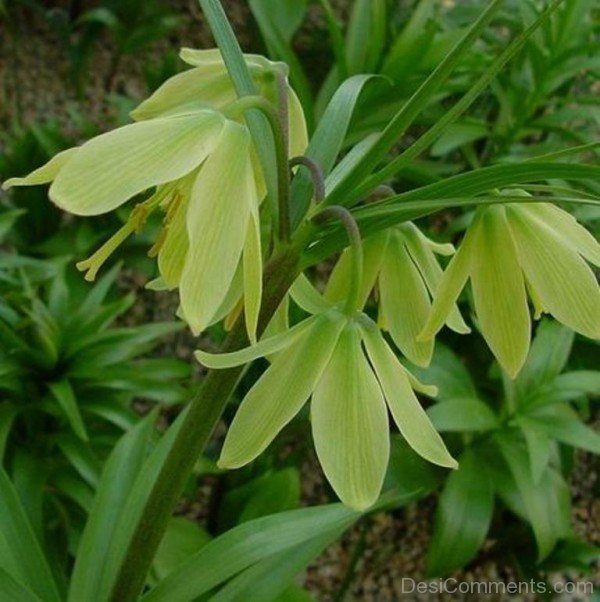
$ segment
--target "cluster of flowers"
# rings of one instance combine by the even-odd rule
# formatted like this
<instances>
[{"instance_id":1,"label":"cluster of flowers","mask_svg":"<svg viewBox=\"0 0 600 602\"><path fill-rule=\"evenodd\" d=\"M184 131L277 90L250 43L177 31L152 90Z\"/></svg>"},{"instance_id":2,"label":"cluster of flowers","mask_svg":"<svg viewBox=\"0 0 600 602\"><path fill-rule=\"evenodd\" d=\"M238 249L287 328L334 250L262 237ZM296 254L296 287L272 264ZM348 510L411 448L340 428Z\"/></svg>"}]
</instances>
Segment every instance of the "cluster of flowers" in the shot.
<instances>
[{"instance_id":1,"label":"cluster of flowers","mask_svg":"<svg viewBox=\"0 0 600 602\"><path fill-rule=\"evenodd\" d=\"M600 267L600 245L570 214L549 203L509 203L478 208L459 250L428 240L413 223L404 223L364 240L364 274L359 293L360 308L375 290L379 306L378 325L359 309L348 311L344 303L349 291L354 250L348 249L341 256L322 295L302 275L290 291L291 298L312 315L301 323L257 342L256 331L262 293L261 203L266 193L260 166L244 117L230 118L225 109L237 98L219 52L184 49L181 58L194 67L170 79L132 113L135 122L63 152L26 177L8 180L4 187L50 183L50 199L67 212L88 216L106 213L150 189L151 195L134 207L126 224L89 259L78 264L92 280L103 262L126 237L140 230L149 214L160 209L164 215L162 232L150 251L157 259L160 277L150 285L156 288L178 289L182 316L196 335L243 304L250 348L220 356L197 351L198 360L212 369L228 368L267 356L271 364L244 398L228 432L219 465L234 469L255 459L310 398L314 444L325 474L342 501L358 509L370 506L380 493L389 457L388 411L408 443L425 459L447 468L457 466L413 391L435 395L435 387L423 385L403 366L381 332L386 330L399 350L414 364L425 366L431 361L435 335L444 324L459 333L470 332L455 302L470 277L475 322L503 369L514 378L528 354L531 332L528 295L538 316L545 311L577 332L593 338L600 338L600 288L586 260ZM277 97L275 74L286 67L249 54L246 62L259 92L269 100ZM289 156L301 155L308 143L302 108L289 85ZM454 255L444 272L435 255Z\"/></svg>"}]
</instances>

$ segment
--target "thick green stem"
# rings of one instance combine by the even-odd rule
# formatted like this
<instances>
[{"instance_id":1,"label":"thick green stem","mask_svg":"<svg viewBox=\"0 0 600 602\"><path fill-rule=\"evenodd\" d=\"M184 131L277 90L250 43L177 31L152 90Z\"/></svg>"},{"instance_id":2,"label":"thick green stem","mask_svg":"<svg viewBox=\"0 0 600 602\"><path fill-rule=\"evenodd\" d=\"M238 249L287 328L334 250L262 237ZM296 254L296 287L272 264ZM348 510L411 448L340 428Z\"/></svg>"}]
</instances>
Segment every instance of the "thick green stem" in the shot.
<instances>
[{"instance_id":1,"label":"thick green stem","mask_svg":"<svg viewBox=\"0 0 600 602\"><path fill-rule=\"evenodd\" d=\"M141 592L153 559L174 509L197 460L207 442L242 374L243 366L225 370L210 371L204 379L199 391L190 403L186 417L163 465L136 529L120 570L112 595L112 602L133 602ZM299 253L294 249L289 247L266 264L264 276L264 294L258 330L261 334L299 272ZM237 349L247 344L244 320L238 320L224 346L224 351Z\"/></svg>"}]
</instances>

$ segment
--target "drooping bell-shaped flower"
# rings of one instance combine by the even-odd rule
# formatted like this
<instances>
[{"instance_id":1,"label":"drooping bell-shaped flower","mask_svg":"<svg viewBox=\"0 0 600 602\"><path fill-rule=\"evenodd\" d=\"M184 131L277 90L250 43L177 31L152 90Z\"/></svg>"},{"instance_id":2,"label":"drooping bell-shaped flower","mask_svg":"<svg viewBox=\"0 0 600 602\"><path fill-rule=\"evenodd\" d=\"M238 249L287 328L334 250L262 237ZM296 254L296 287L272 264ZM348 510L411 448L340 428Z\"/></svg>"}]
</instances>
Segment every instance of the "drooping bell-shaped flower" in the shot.
<instances>
[{"instance_id":1,"label":"drooping bell-shaped flower","mask_svg":"<svg viewBox=\"0 0 600 602\"><path fill-rule=\"evenodd\" d=\"M259 207L266 193L261 168L242 114L234 120L219 112L237 97L219 52L184 50L182 56L196 67L169 80L134 112L139 121L99 136L80 146L59 153L46 164L23 178L13 178L4 183L4 187L51 183L49 198L64 210L77 215L92 216L112 211L136 195L154 191L147 199L134 207L126 224L89 259L78 264L78 268L87 270L86 278L93 280L100 266L127 237L143 228L148 214L159 209L165 212L162 231L149 253L157 255L161 279L153 287L180 288L181 314L196 334L228 312L242 300L249 337L254 341L261 297L262 259L259 217ZM303 153L307 142L306 124L297 98L285 80L276 81L284 66L251 55L245 58L260 90L275 99L283 81L289 104L289 154Z\"/></svg>"},{"instance_id":2,"label":"drooping bell-shaped flower","mask_svg":"<svg viewBox=\"0 0 600 602\"><path fill-rule=\"evenodd\" d=\"M515 377L524 363L529 349L531 329L527 292L533 303L537 317L545 311L570 328L590 338L600 338L600 289L593 272L585 260L600 267L600 246L593 236L567 212L550 203L510 203L479 208L458 251L449 264L438 287L430 315L420 337L423 341L432 338L442 326L467 280L471 279L475 312L484 338L501 365L511 377Z\"/></svg>"},{"instance_id":3,"label":"drooping bell-shaped flower","mask_svg":"<svg viewBox=\"0 0 600 602\"><path fill-rule=\"evenodd\" d=\"M253 338L260 302L262 259L261 255L258 217L261 189L252 159L250 134L245 126L230 120L213 110L203 109L193 113L158 118L125 126L99 136L80 146L60 153L44 166L25 177L8 180L4 187L52 182L48 196L62 209L78 215L99 215L115 209L136 195L156 186L156 193L134 208L127 223L88 260L77 266L88 271L88 279L93 279L98 269L110 254L128 235L141 228L148 214L161 207L165 212L165 228L153 251L158 252L161 275L168 288L179 287L182 313L195 334L202 331L210 322L224 300L243 255L244 293L249 332Z\"/></svg>"},{"instance_id":4,"label":"drooping bell-shaped flower","mask_svg":"<svg viewBox=\"0 0 600 602\"><path fill-rule=\"evenodd\" d=\"M443 272L434 254L451 255L455 252L451 244L437 243L428 238L411 221L378 233L364 240L364 274L362 292L363 305L374 288L378 294L379 308L378 320L380 327L389 332L395 344L410 361L420 366L427 366L431 360L434 344L434 340L418 341L417 337L425 324L431 308L431 299L435 294ZM332 301L344 299L348 292L349 272L351 268L350 248L341 255L332 273L325 291L325 297ZM454 304L446 320L447 326L459 333L466 333L470 330L461 317L458 307Z\"/></svg>"},{"instance_id":5,"label":"drooping bell-shaped flower","mask_svg":"<svg viewBox=\"0 0 600 602\"><path fill-rule=\"evenodd\" d=\"M181 59L193 67L168 79L148 98L132 111L131 116L137 121L178 114L209 108L221 111L237 98L230 76L225 66L221 53L218 49L197 50L184 47L180 52ZM261 55L245 54L244 58L258 94L277 104L279 92L277 78L277 73L287 77L288 67L283 63L270 61ZM293 89L287 84L289 144L289 155L294 156L303 154L308 143L306 124L302 107Z\"/></svg>"},{"instance_id":6,"label":"drooping bell-shaped flower","mask_svg":"<svg viewBox=\"0 0 600 602\"><path fill-rule=\"evenodd\" d=\"M196 351L197 360L208 367L218 369L241 365L260 357L269 356L271 364L246 395L239 408L226 437L219 462L222 468L237 468L255 459L270 443L284 426L289 423L311 397L311 423L316 452L325 474L340 499L349 506L360 509L373 505L380 492L389 458L389 436L388 409L404 438L417 453L435 464L453 468L457 466L415 395L412 388L434 394L436 389L421 384L402 366L372 320L360 312L351 316L325 302L306 281L302 281L301 290L294 295L304 297L304 306L312 308L316 313L284 333L272 336L247 349L219 355Z\"/></svg>"}]
</instances>

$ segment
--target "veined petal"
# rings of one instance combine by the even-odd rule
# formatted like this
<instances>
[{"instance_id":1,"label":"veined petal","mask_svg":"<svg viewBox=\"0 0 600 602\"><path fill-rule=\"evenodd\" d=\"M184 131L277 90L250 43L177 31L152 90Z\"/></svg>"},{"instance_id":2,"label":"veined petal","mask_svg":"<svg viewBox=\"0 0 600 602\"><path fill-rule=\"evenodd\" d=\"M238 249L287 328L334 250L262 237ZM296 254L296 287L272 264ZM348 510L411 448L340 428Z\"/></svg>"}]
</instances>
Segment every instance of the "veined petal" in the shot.
<instances>
[{"instance_id":1,"label":"veined petal","mask_svg":"<svg viewBox=\"0 0 600 602\"><path fill-rule=\"evenodd\" d=\"M301 338L293 345L276 355L271 365L254 385L243 400L229 429L218 465L225 468L240 467L256 458L270 443L277 434L298 412L311 395L330 358L346 320L341 314L329 312L315 318L310 329L305 330Z\"/></svg>"},{"instance_id":2,"label":"veined petal","mask_svg":"<svg viewBox=\"0 0 600 602\"><path fill-rule=\"evenodd\" d=\"M286 295L276 310L264 331L263 337L265 338L284 333L290 329L289 322L289 295Z\"/></svg>"},{"instance_id":3,"label":"veined petal","mask_svg":"<svg viewBox=\"0 0 600 602\"><path fill-rule=\"evenodd\" d=\"M487 208L482 215L479 243L474 257L472 271L472 282L475 310L478 317L482 334L498 361L511 378L515 377L521 368L528 354L531 331L530 318L525 286L515 247L508 227L504 207L497 206Z\"/></svg>"},{"instance_id":4,"label":"veined petal","mask_svg":"<svg viewBox=\"0 0 600 602\"><path fill-rule=\"evenodd\" d=\"M200 164L212 150L222 128L223 116L211 111L203 111L192 115L151 120L128 125L97 137L84 144L79 149L59 172L50 189L49 196L59 207L78 215L97 215L113 210L135 195L151 187L181 178Z\"/></svg>"},{"instance_id":5,"label":"veined petal","mask_svg":"<svg viewBox=\"0 0 600 602\"><path fill-rule=\"evenodd\" d=\"M316 452L326 477L339 497L346 505L358 509L367 508L375 502L381 490L389 458L389 427L385 402L378 382L362 350L360 332L356 323L350 323L341 334L332 357L315 389L311 404L312 429Z\"/></svg>"},{"instance_id":6,"label":"veined petal","mask_svg":"<svg viewBox=\"0 0 600 602\"><path fill-rule=\"evenodd\" d=\"M298 156L304 154L308 145L308 133L304 114L302 106L296 94L292 88L288 86L289 119L288 117L289 127L289 151L290 157Z\"/></svg>"},{"instance_id":7,"label":"veined petal","mask_svg":"<svg viewBox=\"0 0 600 602\"><path fill-rule=\"evenodd\" d=\"M538 221L531 220L527 214L510 206L507 209L510 227L515 241L519 260L527 278L538 294L544 308L558 320L574 330L591 338L600 338L600 289L592 271L581 256L546 227Z\"/></svg>"},{"instance_id":8,"label":"veined petal","mask_svg":"<svg viewBox=\"0 0 600 602\"><path fill-rule=\"evenodd\" d=\"M409 360L420 366L427 366L431 360L434 343L433 339L419 342L416 338L425 324L430 308L429 295L421 276L406 250L402 236L399 232L393 232L382 264L379 278L380 310L383 315L383 322L397 346Z\"/></svg>"},{"instance_id":9,"label":"veined petal","mask_svg":"<svg viewBox=\"0 0 600 602\"><path fill-rule=\"evenodd\" d=\"M409 370L404 366L403 367L406 374L412 389L429 397L434 398L438 395L438 387L434 385L430 385L422 382Z\"/></svg>"},{"instance_id":10,"label":"veined petal","mask_svg":"<svg viewBox=\"0 0 600 602\"><path fill-rule=\"evenodd\" d=\"M331 304L320 294L304 274L300 274L290 289L290 295L296 304L305 311L312 314L318 314L331 308Z\"/></svg>"},{"instance_id":11,"label":"veined petal","mask_svg":"<svg viewBox=\"0 0 600 602\"><path fill-rule=\"evenodd\" d=\"M243 298L243 265L240 261L229 288L219 308L215 313L211 320L210 325L214 324L222 320L227 320L231 318L232 314L237 314L241 313Z\"/></svg>"},{"instance_id":12,"label":"veined petal","mask_svg":"<svg viewBox=\"0 0 600 602\"><path fill-rule=\"evenodd\" d=\"M232 282L244 247L250 215L250 203L258 204L250 157L250 137L246 128L229 120L224 127L217 147L201 168L193 188L187 214L187 230L190 245L180 284L180 296L184 316L194 333L202 332L211 321L223 302Z\"/></svg>"},{"instance_id":13,"label":"veined petal","mask_svg":"<svg viewBox=\"0 0 600 602\"><path fill-rule=\"evenodd\" d=\"M432 297L435 298L438 287L443 274L442 269L434 255L430 241L420 231L415 225L409 222L403 230L403 234L405 239L407 248L412 259L419 270L424 281ZM462 334L468 334L470 329L461 316L458 306L454 304L449 314L446 322L447 326L456 332ZM454 251L454 247L450 245L453 249L451 255Z\"/></svg>"},{"instance_id":14,"label":"veined petal","mask_svg":"<svg viewBox=\"0 0 600 602\"><path fill-rule=\"evenodd\" d=\"M251 343L256 343L256 335L261 304L262 294L262 255L259 218L258 211L258 199L252 199L250 210L250 219L248 225L248 231L244 247L243 254L244 298L244 313L247 333Z\"/></svg>"},{"instance_id":15,"label":"veined petal","mask_svg":"<svg viewBox=\"0 0 600 602\"><path fill-rule=\"evenodd\" d=\"M364 305L375 285L390 237L390 230L386 230L368 238L363 241L363 278L361 296L361 304ZM346 248L338 260L331 274L324 293L325 298L332 303L337 303L346 299L349 291L349 285L351 278L352 262L350 249Z\"/></svg>"},{"instance_id":16,"label":"veined petal","mask_svg":"<svg viewBox=\"0 0 600 602\"><path fill-rule=\"evenodd\" d=\"M80 147L75 147L64 150L58 153L42 166L27 175L23 177L14 177L7 180L2 184L2 188L6 190L14 186L19 186L40 185L50 182L55 179L62 168L73 158Z\"/></svg>"},{"instance_id":17,"label":"veined petal","mask_svg":"<svg viewBox=\"0 0 600 602\"><path fill-rule=\"evenodd\" d=\"M198 68L189 69L166 80L154 93L135 108L130 114L133 119L137 121L170 115L190 113L206 107L220 109L236 99L236 93L231 82L231 78L221 64L219 68L215 67L210 70Z\"/></svg>"},{"instance_id":18,"label":"veined petal","mask_svg":"<svg viewBox=\"0 0 600 602\"><path fill-rule=\"evenodd\" d=\"M159 271L168 290L174 290L179 284L189 246L188 237L186 227L186 215L188 200L186 199L175 213L166 230L165 238L158 254L158 263Z\"/></svg>"},{"instance_id":19,"label":"veined petal","mask_svg":"<svg viewBox=\"0 0 600 602\"><path fill-rule=\"evenodd\" d=\"M182 48L179 54L181 59L187 64L204 69L208 69L219 68L226 72L226 68L219 48L209 49L202 49ZM262 70L271 71L275 68L288 70L285 63L271 61L264 56L253 54L244 54L244 58L249 68L261 68Z\"/></svg>"},{"instance_id":20,"label":"veined petal","mask_svg":"<svg viewBox=\"0 0 600 602\"><path fill-rule=\"evenodd\" d=\"M566 244L574 249L593 265L600 267L600 244L588 230L584 227L569 213L550 203L537 203L527 204L514 205L515 210L524 212L531 220L542 221L558 237Z\"/></svg>"},{"instance_id":21,"label":"veined petal","mask_svg":"<svg viewBox=\"0 0 600 602\"><path fill-rule=\"evenodd\" d=\"M169 290L176 288L179 284L189 246L186 224L186 215L195 174L190 174L182 179L178 186L170 196L169 202L164 207L167 214L164 221L164 239L159 248L157 260L160 274L165 284Z\"/></svg>"},{"instance_id":22,"label":"veined petal","mask_svg":"<svg viewBox=\"0 0 600 602\"><path fill-rule=\"evenodd\" d=\"M312 328L318 317L314 316L303 321L286 331L261 340L257 343L241 350L232 352L217 354L210 353L199 350L195 351L195 356L198 361L205 366L212 369L225 369L245 364L270 354L276 353L285 349L297 341L307 330Z\"/></svg>"},{"instance_id":23,"label":"veined petal","mask_svg":"<svg viewBox=\"0 0 600 602\"><path fill-rule=\"evenodd\" d=\"M399 430L410 446L420 455L427 460L438 465L451 468L457 468L458 464L449 453L440 435L435 429L425 411L414 394L406 372L375 326L361 326L364 342L370 359L385 396L387 404Z\"/></svg>"},{"instance_id":24,"label":"veined petal","mask_svg":"<svg viewBox=\"0 0 600 602\"><path fill-rule=\"evenodd\" d=\"M477 215L469 227L459 248L446 268L439 283L434 297L430 314L422 331L418 336L418 340L426 340L435 336L447 320L469 276L472 265L474 248L477 241L479 226L479 220Z\"/></svg>"}]
</instances>

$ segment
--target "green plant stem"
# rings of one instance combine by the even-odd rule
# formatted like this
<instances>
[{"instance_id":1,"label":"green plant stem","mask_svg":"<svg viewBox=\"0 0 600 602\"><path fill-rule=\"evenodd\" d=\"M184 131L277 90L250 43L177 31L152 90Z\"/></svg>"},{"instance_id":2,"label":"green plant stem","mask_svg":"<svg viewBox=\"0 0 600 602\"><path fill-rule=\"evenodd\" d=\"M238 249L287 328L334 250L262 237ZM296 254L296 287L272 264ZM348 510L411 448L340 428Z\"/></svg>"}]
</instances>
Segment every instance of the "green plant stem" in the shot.
<instances>
[{"instance_id":1,"label":"green plant stem","mask_svg":"<svg viewBox=\"0 0 600 602\"><path fill-rule=\"evenodd\" d=\"M240 97L227 106L224 112L229 116L258 109L265 117L269 124L275 144L275 151L278 181L277 186L277 192L279 227L279 239L285 243L289 242L291 235L290 200L290 182L287 157L287 143L286 128L282 124L282 118L287 119L287 112L277 110L266 98L256 95Z\"/></svg>"},{"instance_id":2,"label":"green plant stem","mask_svg":"<svg viewBox=\"0 0 600 602\"><path fill-rule=\"evenodd\" d=\"M318 162L304 155L294 157L289 160L289 164L290 168L296 166L303 166L307 168L310 174L313 183L315 203L319 204L325 199L325 177L322 169Z\"/></svg>"},{"instance_id":3,"label":"green plant stem","mask_svg":"<svg viewBox=\"0 0 600 602\"><path fill-rule=\"evenodd\" d=\"M258 92L249 72L241 49L219 0L198 0L201 8L223 57L224 62L238 96L246 96L257 95ZM269 200L274 218L277 214L277 173L275 159L274 143L265 117L259 110L248 112L246 119L256 147L264 174Z\"/></svg>"},{"instance_id":4,"label":"green plant stem","mask_svg":"<svg viewBox=\"0 0 600 602\"><path fill-rule=\"evenodd\" d=\"M111 597L113 602L134 602L143 589L148 572L169 520L197 460L207 442L243 372L243 366L224 370L210 371L204 379L198 392L190 403L186 417L164 463L150 495L121 566ZM294 247L287 247L269 261L265 268L264 279L264 294L258 328L259 334L263 332L270 319L299 273L299 253ZM236 323L224 346L224 351L237 349L247 344L245 326L240 318Z\"/></svg>"},{"instance_id":5,"label":"green plant stem","mask_svg":"<svg viewBox=\"0 0 600 602\"><path fill-rule=\"evenodd\" d=\"M361 234L356 221L348 209L341 206L336 205L326 208L319 212L313 219L318 222L332 218L338 219L343 226L349 239L352 255L352 272L351 281L345 307L345 313L350 316L360 310L361 304L361 292L363 279L364 263L362 239Z\"/></svg>"}]
</instances>

